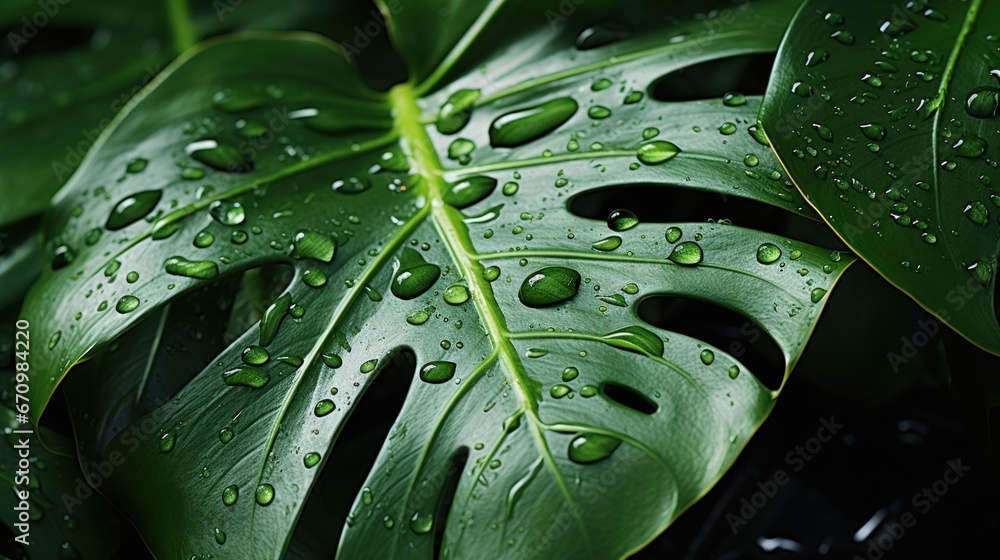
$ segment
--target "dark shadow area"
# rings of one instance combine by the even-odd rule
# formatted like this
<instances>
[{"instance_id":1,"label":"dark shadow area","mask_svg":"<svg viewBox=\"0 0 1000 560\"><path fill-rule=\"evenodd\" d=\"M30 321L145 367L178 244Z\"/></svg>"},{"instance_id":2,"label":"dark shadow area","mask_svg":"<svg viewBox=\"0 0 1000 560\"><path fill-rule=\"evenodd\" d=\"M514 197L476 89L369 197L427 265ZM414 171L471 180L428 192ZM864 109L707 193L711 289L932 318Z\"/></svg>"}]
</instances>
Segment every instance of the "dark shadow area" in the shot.
<instances>
[{"instance_id":1,"label":"dark shadow area","mask_svg":"<svg viewBox=\"0 0 1000 560\"><path fill-rule=\"evenodd\" d=\"M705 342L735 357L768 388L776 389L780 386L784 373L784 359L779 346L765 330L738 313L714 304L684 297L666 296L654 296L643 300L638 307L638 316L649 324Z\"/></svg>"}]
</instances>

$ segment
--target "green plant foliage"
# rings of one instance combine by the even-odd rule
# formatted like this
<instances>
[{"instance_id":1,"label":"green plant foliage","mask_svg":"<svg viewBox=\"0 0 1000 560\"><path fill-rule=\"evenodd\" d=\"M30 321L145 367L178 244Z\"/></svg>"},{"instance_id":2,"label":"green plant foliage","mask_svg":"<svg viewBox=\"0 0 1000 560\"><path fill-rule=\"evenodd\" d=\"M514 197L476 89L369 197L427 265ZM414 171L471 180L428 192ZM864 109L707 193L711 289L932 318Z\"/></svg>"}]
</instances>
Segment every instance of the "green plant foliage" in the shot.
<instances>
[{"instance_id":1,"label":"green plant foliage","mask_svg":"<svg viewBox=\"0 0 1000 560\"><path fill-rule=\"evenodd\" d=\"M405 403L341 531L339 558L433 556L439 535L442 557L467 558L554 554L564 557L618 558L640 548L713 486L767 416L777 395L725 349L644 323L635 312L642 299L669 294L711 302L739 313L774 337L785 361L785 378L795 365L834 284L853 257L726 222L645 223L624 208L599 221L569 211L574 196L636 184L741 197L814 218L754 125L761 98L743 95L665 103L650 95L654 81L700 62L775 50L797 2L758 2L700 18L678 7L677 24L643 11L623 27L554 25L541 6L516 3L414 1L395 11L386 4L393 39L414 78L384 94L365 87L346 47L309 33L254 33L208 41L182 55L114 121L54 201L45 225L45 269L22 307L41 345L33 355L32 397L34 421L63 381L82 457L127 454L106 489L158 557L282 558L307 500L350 416L394 356L406 350L416 356ZM596 492L596 484L612 475L613 491ZM429 26L440 30L430 43L422 39ZM563 517L565 530L549 530Z\"/></svg>"},{"instance_id":2,"label":"green plant foliage","mask_svg":"<svg viewBox=\"0 0 1000 560\"><path fill-rule=\"evenodd\" d=\"M905 9L892 2L854 2L841 5L809 1L799 10L782 45L760 117L769 139L798 186L837 233L882 275L975 344L994 353L1000 352L1000 332L994 300L1000 234L997 160L987 148L1000 144L1000 41L994 23L1000 20L1000 5L976 0L967 2L908 3Z\"/></svg>"}]
</instances>

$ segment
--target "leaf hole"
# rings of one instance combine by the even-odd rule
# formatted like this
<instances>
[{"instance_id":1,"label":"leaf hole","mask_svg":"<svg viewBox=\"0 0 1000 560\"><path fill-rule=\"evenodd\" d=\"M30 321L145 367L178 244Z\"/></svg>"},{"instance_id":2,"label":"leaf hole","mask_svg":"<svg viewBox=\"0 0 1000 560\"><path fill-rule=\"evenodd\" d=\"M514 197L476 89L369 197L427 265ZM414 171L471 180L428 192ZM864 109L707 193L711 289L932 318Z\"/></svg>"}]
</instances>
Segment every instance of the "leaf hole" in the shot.
<instances>
[{"instance_id":1,"label":"leaf hole","mask_svg":"<svg viewBox=\"0 0 1000 560\"><path fill-rule=\"evenodd\" d=\"M756 53L706 61L673 71L653 81L649 87L649 95L658 101L673 102L688 101L722 97L726 92L735 91L748 95L764 95L776 57L775 53Z\"/></svg>"},{"instance_id":2,"label":"leaf hole","mask_svg":"<svg viewBox=\"0 0 1000 560\"><path fill-rule=\"evenodd\" d=\"M705 222L711 220L728 219L735 225L779 235L789 235L789 231L796 231L802 239L801 232L816 231L814 237L823 235L823 225L780 208L754 200L692 189L688 187L669 185L634 184L592 190L573 197L569 203L569 211L579 217L604 221L613 210L627 209L635 213L641 222L660 223Z\"/></svg>"},{"instance_id":3,"label":"leaf hole","mask_svg":"<svg viewBox=\"0 0 1000 560\"><path fill-rule=\"evenodd\" d=\"M603 383L602 390L605 396L616 403L646 415L651 415L657 411L659 407L657 404L641 393L627 386L615 383Z\"/></svg>"},{"instance_id":4,"label":"leaf hole","mask_svg":"<svg viewBox=\"0 0 1000 560\"><path fill-rule=\"evenodd\" d=\"M375 378L362 394L353 399L353 403L345 412L349 415L332 449L302 450L328 454L323 463L323 468L306 500L300 520L293 535L293 542L297 541L297 546L308 548L310 552L308 557L331 558L335 555L342 532L330 528L343 526L379 455L403 406L417 366L416 356L411 349L401 349L390 356Z\"/></svg>"},{"instance_id":5,"label":"leaf hole","mask_svg":"<svg viewBox=\"0 0 1000 560\"><path fill-rule=\"evenodd\" d=\"M779 388L784 377L785 361L780 346L762 327L738 313L713 303L677 296L654 296L645 299L640 303L637 311L640 318L649 324L705 342L733 356L767 387L773 390Z\"/></svg>"}]
</instances>

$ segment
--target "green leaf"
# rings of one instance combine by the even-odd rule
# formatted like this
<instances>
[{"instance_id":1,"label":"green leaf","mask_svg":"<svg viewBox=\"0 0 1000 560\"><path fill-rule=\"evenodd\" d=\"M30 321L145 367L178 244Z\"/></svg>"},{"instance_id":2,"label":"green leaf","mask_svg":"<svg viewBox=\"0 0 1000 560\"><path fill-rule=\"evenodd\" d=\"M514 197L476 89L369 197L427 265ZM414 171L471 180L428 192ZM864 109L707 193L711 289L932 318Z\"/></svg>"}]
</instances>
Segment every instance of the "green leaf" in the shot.
<instances>
[{"instance_id":1,"label":"green leaf","mask_svg":"<svg viewBox=\"0 0 1000 560\"><path fill-rule=\"evenodd\" d=\"M1000 234L1000 199L994 193L999 180L994 153L1000 142L1000 123L996 109L1000 93L1000 43L989 23L1000 19L1000 6L976 0L969 2L941 2L929 7L910 5L904 10L889 2L849 3L826 13L823 2L807 2L798 13L782 45L760 118L774 147L800 189L847 244L890 281L975 344L994 353L1000 352L1000 328L993 303Z\"/></svg>"},{"instance_id":2,"label":"green leaf","mask_svg":"<svg viewBox=\"0 0 1000 560\"><path fill-rule=\"evenodd\" d=\"M314 0L236 2L207 0L191 0L190 11L185 0L157 0L151 3L104 0L96 10L93 2L16 0L0 6L0 27L6 31L0 54L0 93L5 101L0 110L0 177L4 199L0 209L0 225L5 226L46 209L50 197L64 184L105 127L136 93L152 81L167 63L201 37L209 37L223 30L255 28L284 29L295 28L313 16L330 11Z\"/></svg>"},{"instance_id":3,"label":"green leaf","mask_svg":"<svg viewBox=\"0 0 1000 560\"><path fill-rule=\"evenodd\" d=\"M545 43L548 54L528 61L500 57L428 98L418 97L419 84L401 84L384 95L363 88L342 47L308 34L256 35L214 41L186 54L112 126L61 193L49 221L50 263L23 307L42 340L56 340L33 356L34 367L54 374L31 384L35 417L68 370L85 359L102 360L97 372L147 371L109 345L130 329L171 332L157 325L186 294L235 274L253 275L269 264L295 270L286 288L257 304L263 315L165 404L133 420L127 429L156 434L135 444L113 437L104 453L129 453L107 487L157 556L282 557L303 506L350 415L393 355L408 348L417 358L406 400L343 530L338 554L344 558L432 555L440 531L445 555L480 558L532 553L544 545L566 557L619 558L643 546L716 482L769 413L776 395L722 348L641 322L635 310L644 298L668 294L712 302L740 313L775 339L791 371L833 286L852 258L784 238L719 222L641 224L623 211L607 222L575 216L569 202L581 194L639 184L741 196L811 217L772 155L749 131L761 99L734 104L715 99L668 103L637 95L662 75L707 60L773 50L791 12L786 1L741 7L719 32L710 17L640 33L628 41L577 52L570 30L551 28L508 46L516 54ZM456 94L471 113L455 135L438 133L440 108ZM68 399L85 399L94 392L68 386ZM136 156L147 164L116 182ZM566 519L565 529L549 541L553 519ZM135 342L138 355L154 353L157 344ZM540 106L561 113L535 121ZM506 146L490 148L491 130ZM137 395L133 381L119 395Z\"/></svg>"}]
</instances>

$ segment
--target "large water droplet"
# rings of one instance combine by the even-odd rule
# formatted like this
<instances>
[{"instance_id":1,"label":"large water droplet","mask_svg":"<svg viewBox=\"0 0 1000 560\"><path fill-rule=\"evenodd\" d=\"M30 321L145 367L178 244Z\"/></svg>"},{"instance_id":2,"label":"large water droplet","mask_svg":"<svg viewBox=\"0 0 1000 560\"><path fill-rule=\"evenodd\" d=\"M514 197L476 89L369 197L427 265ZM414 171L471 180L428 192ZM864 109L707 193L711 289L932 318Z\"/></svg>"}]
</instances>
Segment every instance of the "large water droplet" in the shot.
<instances>
[{"instance_id":1,"label":"large water droplet","mask_svg":"<svg viewBox=\"0 0 1000 560\"><path fill-rule=\"evenodd\" d=\"M664 346L661 338L647 329L636 325L633 325L613 331L601 337L604 341L613 346L641 354L648 354L653 356L662 357L664 352Z\"/></svg>"},{"instance_id":2,"label":"large water droplet","mask_svg":"<svg viewBox=\"0 0 1000 560\"><path fill-rule=\"evenodd\" d=\"M628 27L622 24L615 22L604 22L585 28L577 37L575 43L578 50L587 50L609 44L630 37L632 33Z\"/></svg>"},{"instance_id":3,"label":"large water droplet","mask_svg":"<svg viewBox=\"0 0 1000 560\"><path fill-rule=\"evenodd\" d=\"M756 253L757 261L762 264L770 264L776 262L781 256L781 249L772 243L762 243L757 249Z\"/></svg>"},{"instance_id":4,"label":"large water droplet","mask_svg":"<svg viewBox=\"0 0 1000 560\"><path fill-rule=\"evenodd\" d=\"M989 211L983 203L979 201L973 201L968 204L963 211L963 214L971 221L981 226L986 226L988 223Z\"/></svg>"},{"instance_id":5,"label":"large water droplet","mask_svg":"<svg viewBox=\"0 0 1000 560\"><path fill-rule=\"evenodd\" d=\"M219 273L218 265L212 261L191 261L183 257L176 256L168 259L165 263L165 269L167 273L174 275L198 279L208 279L215 278Z\"/></svg>"},{"instance_id":6,"label":"large water droplet","mask_svg":"<svg viewBox=\"0 0 1000 560\"><path fill-rule=\"evenodd\" d=\"M699 264L703 258L703 250L697 243L691 242L683 242L676 246L667 258L674 263L685 266L693 266Z\"/></svg>"},{"instance_id":7,"label":"large water droplet","mask_svg":"<svg viewBox=\"0 0 1000 560\"><path fill-rule=\"evenodd\" d=\"M663 163L673 158L681 152L680 148L671 142L657 140L641 145L637 150L636 155L640 162L649 165L654 165Z\"/></svg>"},{"instance_id":8,"label":"large water droplet","mask_svg":"<svg viewBox=\"0 0 1000 560\"><path fill-rule=\"evenodd\" d=\"M540 105L507 113L497 118L491 125L489 132L490 142L493 147L516 147L545 136L567 122L578 111L578 104L571 98L566 97L554 99Z\"/></svg>"},{"instance_id":9,"label":"large water droplet","mask_svg":"<svg viewBox=\"0 0 1000 560\"><path fill-rule=\"evenodd\" d=\"M140 305L140 301L137 297L130 295L126 295L119 299L116 305L116 309L120 314L128 313L135 310Z\"/></svg>"},{"instance_id":10,"label":"large water droplet","mask_svg":"<svg viewBox=\"0 0 1000 560\"><path fill-rule=\"evenodd\" d=\"M288 313L292 298L290 293L285 293L274 301L265 311L261 320L260 333L260 346L268 346L273 340L282 321Z\"/></svg>"},{"instance_id":11,"label":"large water droplet","mask_svg":"<svg viewBox=\"0 0 1000 560\"><path fill-rule=\"evenodd\" d=\"M609 236L592 244L592 249L603 251L612 251L618 248L622 243L622 238L618 236Z\"/></svg>"},{"instance_id":12,"label":"large water droplet","mask_svg":"<svg viewBox=\"0 0 1000 560\"><path fill-rule=\"evenodd\" d=\"M205 140L188 144L185 148L186 153L196 160L217 170L232 173L248 172L254 168L252 162L244 158L243 154L234 146L230 144L220 144L214 140Z\"/></svg>"},{"instance_id":13,"label":"large water droplet","mask_svg":"<svg viewBox=\"0 0 1000 560\"><path fill-rule=\"evenodd\" d=\"M214 202L210 205L209 210L211 216L218 222L224 225L232 226L241 224L245 220L246 214L244 208L239 202L224 200Z\"/></svg>"},{"instance_id":14,"label":"large water droplet","mask_svg":"<svg viewBox=\"0 0 1000 560\"><path fill-rule=\"evenodd\" d=\"M395 260L391 290L394 295L400 299L407 300L417 297L427 291L440 278L441 270L437 265L426 262L418 252L410 248L404 248L399 257Z\"/></svg>"},{"instance_id":15,"label":"large water droplet","mask_svg":"<svg viewBox=\"0 0 1000 560\"><path fill-rule=\"evenodd\" d=\"M318 402L315 406L314 410L314 414L318 417L322 417L328 415L336 409L335 403L331 400L325 399Z\"/></svg>"},{"instance_id":16,"label":"large water droplet","mask_svg":"<svg viewBox=\"0 0 1000 560\"><path fill-rule=\"evenodd\" d=\"M997 116L1000 111L1000 88L988 86L975 89L969 93L965 105L967 113L972 116L978 118L988 118Z\"/></svg>"},{"instance_id":17,"label":"large water droplet","mask_svg":"<svg viewBox=\"0 0 1000 560\"><path fill-rule=\"evenodd\" d=\"M235 485L230 485L224 489L223 494L223 501L225 505L230 506L236 502L238 498L238 487Z\"/></svg>"},{"instance_id":18,"label":"large water droplet","mask_svg":"<svg viewBox=\"0 0 1000 560\"><path fill-rule=\"evenodd\" d=\"M447 191L443 194L442 199L448 204L457 208L462 209L477 203L489 196L495 189L498 183L496 179L486 176L473 176L455 183L450 186Z\"/></svg>"},{"instance_id":19,"label":"large water droplet","mask_svg":"<svg viewBox=\"0 0 1000 560\"><path fill-rule=\"evenodd\" d=\"M257 503L262 506L266 506L272 503L275 493L274 487L270 484L265 483L258 486L255 493L255 499Z\"/></svg>"},{"instance_id":20,"label":"large water droplet","mask_svg":"<svg viewBox=\"0 0 1000 560\"><path fill-rule=\"evenodd\" d=\"M625 231L638 225L639 221L636 215L630 211L625 209L616 209L611 212L607 219L607 224L610 229L617 232Z\"/></svg>"},{"instance_id":21,"label":"large water droplet","mask_svg":"<svg viewBox=\"0 0 1000 560\"><path fill-rule=\"evenodd\" d=\"M433 526L433 516L429 513L421 513L417 512L411 517L409 527L416 534L424 534L429 533Z\"/></svg>"},{"instance_id":22,"label":"large water droplet","mask_svg":"<svg viewBox=\"0 0 1000 560\"><path fill-rule=\"evenodd\" d=\"M618 448L622 441L615 437L602 434L591 433L578 435L570 442L568 453L570 460L580 464L588 464L595 463L607 458Z\"/></svg>"},{"instance_id":23,"label":"large water droplet","mask_svg":"<svg viewBox=\"0 0 1000 560\"><path fill-rule=\"evenodd\" d=\"M424 365L420 370L419 375L421 380L426 382L435 384L447 382L453 378L456 371L456 363L447 361L433 361Z\"/></svg>"},{"instance_id":24,"label":"large water droplet","mask_svg":"<svg viewBox=\"0 0 1000 560\"><path fill-rule=\"evenodd\" d=\"M550 306L569 300L577 293L581 277L578 271L564 267L554 266L540 269L531 274L522 282L518 295L520 300L524 305L535 308Z\"/></svg>"},{"instance_id":25,"label":"large water droplet","mask_svg":"<svg viewBox=\"0 0 1000 560\"><path fill-rule=\"evenodd\" d=\"M313 231L300 231L293 237L293 247L291 255L296 258L308 258L328 263L332 261L336 248L336 243L330 236Z\"/></svg>"},{"instance_id":26,"label":"large water droplet","mask_svg":"<svg viewBox=\"0 0 1000 560\"><path fill-rule=\"evenodd\" d=\"M482 93L477 89L460 89L451 95L439 109L436 126L438 131L443 134L454 134L464 128L470 119L476 102Z\"/></svg>"},{"instance_id":27,"label":"large water droplet","mask_svg":"<svg viewBox=\"0 0 1000 560\"><path fill-rule=\"evenodd\" d=\"M226 384L230 386L244 386L254 388L260 388L266 385L270 381L270 376L268 372L260 368L251 366L239 366L223 373L223 379Z\"/></svg>"},{"instance_id":28,"label":"large water droplet","mask_svg":"<svg viewBox=\"0 0 1000 560\"><path fill-rule=\"evenodd\" d=\"M112 211L106 223L107 230L116 230L121 229L141 219L154 209L162 196L162 191L158 190L152 190L135 193L119 202Z\"/></svg>"}]
</instances>

